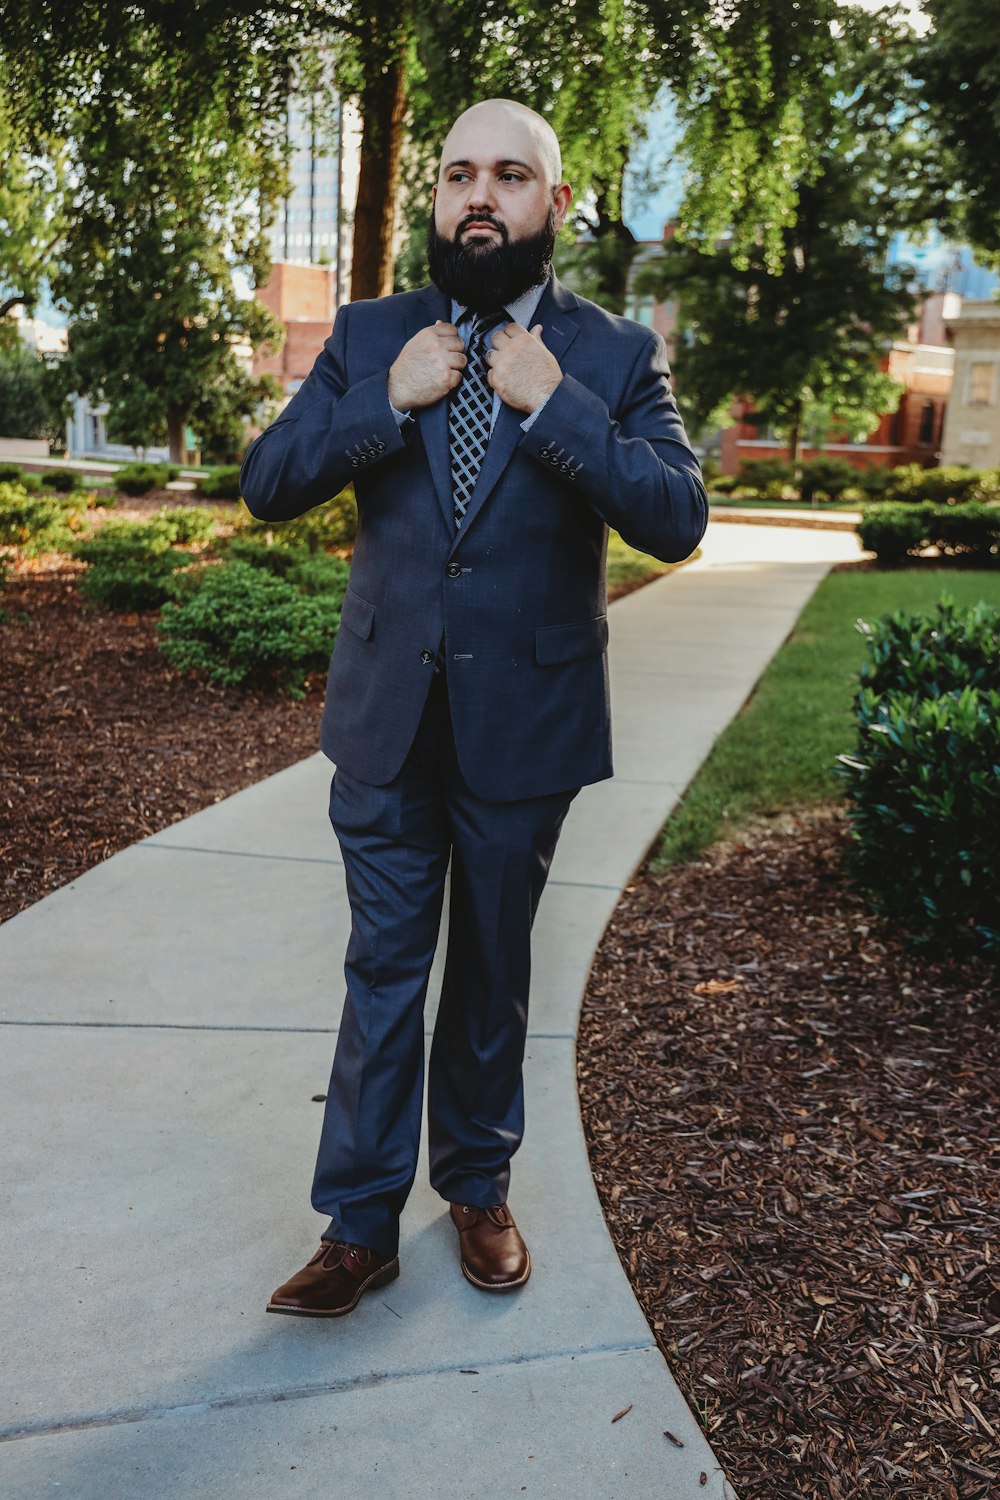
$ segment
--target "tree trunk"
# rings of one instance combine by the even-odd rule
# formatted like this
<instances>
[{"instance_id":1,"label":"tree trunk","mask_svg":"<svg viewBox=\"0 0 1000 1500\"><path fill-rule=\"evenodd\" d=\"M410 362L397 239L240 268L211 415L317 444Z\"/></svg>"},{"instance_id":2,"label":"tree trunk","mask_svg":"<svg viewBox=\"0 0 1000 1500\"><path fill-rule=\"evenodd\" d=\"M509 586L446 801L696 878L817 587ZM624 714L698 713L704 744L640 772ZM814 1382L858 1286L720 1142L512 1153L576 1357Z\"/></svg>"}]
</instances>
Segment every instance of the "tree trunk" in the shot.
<instances>
[{"instance_id":1,"label":"tree trunk","mask_svg":"<svg viewBox=\"0 0 1000 1500\"><path fill-rule=\"evenodd\" d=\"M360 101L363 130L353 241L351 299L372 298L393 292L395 226L404 112L406 100L405 83L406 30L401 24L391 43L388 58L370 57Z\"/></svg>"},{"instance_id":2,"label":"tree trunk","mask_svg":"<svg viewBox=\"0 0 1000 1500\"><path fill-rule=\"evenodd\" d=\"M185 420L183 412L175 407L167 407L167 421L169 452L170 463L184 464L187 460L185 444Z\"/></svg>"},{"instance_id":3,"label":"tree trunk","mask_svg":"<svg viewBox=\"0 0 1000 1500\"><path fill-rule=\"evenodd\" d=\"M631 264L639 249L637 241L621 217L621 207L626 161L623 155L614 200L608 183L599 185L595 203L597 222L594 231L597 253L597 276L596 299L603 307L620 314L624 312ZM611 201L617 201L617 211L610 212Z\"/></svg>"}]
</instances>

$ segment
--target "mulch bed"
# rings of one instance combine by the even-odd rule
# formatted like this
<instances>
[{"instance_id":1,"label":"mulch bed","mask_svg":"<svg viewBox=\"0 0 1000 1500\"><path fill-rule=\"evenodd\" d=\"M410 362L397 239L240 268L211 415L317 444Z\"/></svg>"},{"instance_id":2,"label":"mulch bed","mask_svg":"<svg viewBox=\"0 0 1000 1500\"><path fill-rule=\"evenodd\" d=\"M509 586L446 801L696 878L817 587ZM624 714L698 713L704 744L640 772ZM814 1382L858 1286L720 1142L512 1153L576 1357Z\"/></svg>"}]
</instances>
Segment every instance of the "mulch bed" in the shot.
<instances>
[{"instance_id":1,"label":"mulch bed","mask_svg":"<svg viewBox=\"0 0 1000 1500\"><path fill-rule=\"evenodd\" d=\"M256 693L245 695L207 683L187 680L170 667L156 646L156 613L122 616L88 608L73 582L83 566L53 556L20 565L0 597L0 766L0 922L120 849L316 751L324 680L311 679L304 701ZM139 515L156 507L150 501L134 508Z\"/></svg>"},{"instance_id":2,"label":"mulch bed","mask_svg":"<svg viewBox=\"0 0 1000 1500\"><path fill-rule=\"evenodd\" d=\"M584 1005L578 1051L582 1111L595 1180L621 1261L679 1384L742 1500L845 1500L860 1497L984 1500L1000 1495L1000 1082L996 970L984 960L933 962L915 957L852 893L843 866L849 843L844 812L831 810L769 829L657 877L643 867L625 894L599 948Z\"/></svg>"}]
</instances>

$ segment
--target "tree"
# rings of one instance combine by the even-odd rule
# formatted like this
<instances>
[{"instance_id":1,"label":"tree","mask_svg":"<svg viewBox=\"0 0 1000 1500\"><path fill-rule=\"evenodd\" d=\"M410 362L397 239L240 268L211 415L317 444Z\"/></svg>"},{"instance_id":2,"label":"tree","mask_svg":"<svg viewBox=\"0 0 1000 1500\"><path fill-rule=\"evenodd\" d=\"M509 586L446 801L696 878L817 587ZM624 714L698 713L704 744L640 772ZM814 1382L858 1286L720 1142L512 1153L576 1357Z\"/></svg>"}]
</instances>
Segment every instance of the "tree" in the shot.
<instances>
[{"instance_id":1,"label":"tree","mask_svg":"<svg viewBox=\"0 0 1000 1500\"><path fill-rule=\"evenodd\" d=\"M52 373L43 358L28 348L15 336L0 343L0 436L22 438L41 438L57 444L65 441L65 428L61 406L52 378Z\"/></svg>"},{"instance_id":2,"label":"tree","mask_svg":"<svg viewBox=\"0 0 1000 1500\"><path fill-rule=\"evenodd\" d=\"M66 147L52 138L35 137L31 154L27 153L21 133L16 129L9 100L0 92L0 287L0 320L6 319L17 306L31 308L40 296L46 272L65 231L64 206Z\"/></svg>"},{"instance_id":3,"label":"tree","mask_svg":"<svg viewBox=\"0 0 1000 1500\"><path fill-rule=\"evenodd\" d=\"M902 389L878 368L878 357L887 340L900 335L913 302L903 269L887 273L884 256L891 233L908 210L914 189L898 127L897 88L890 63L873 69L870 24L879 24L849 17L844 23L835 57L809 105L815 148L803 157L799 173L786 188L787 207L779 236L769 222L754 226L742 198L737 200L737 229L705 244L688 224L665 248L663 261L643 275L645 284L679 298L684 342L682 397L696 427L725 418L734 398L753 398L752 420L786 433L792 459L797 458L804 411L812 404L829 407L852 428L871 430L882 412L894 409ZM709 183L710 163L700 161L700 177Z\"/></svg>"},{"instance_id":4,"label":"tree","mask_svg":"<svg viewBox=\"0 0 1000 1500\"><path fill-rule=\"evenodd\" d=\"M996 149L1000 128L1000 12L973 0L927 0L924 8L934 26L913 48L912 68L921 81L921 100L928 110L931 124L942 149L936 171L926 183L926 212L948 230L968 238L995 261L1000 261L1000 152Z\"/></svg>"}]
</instances>

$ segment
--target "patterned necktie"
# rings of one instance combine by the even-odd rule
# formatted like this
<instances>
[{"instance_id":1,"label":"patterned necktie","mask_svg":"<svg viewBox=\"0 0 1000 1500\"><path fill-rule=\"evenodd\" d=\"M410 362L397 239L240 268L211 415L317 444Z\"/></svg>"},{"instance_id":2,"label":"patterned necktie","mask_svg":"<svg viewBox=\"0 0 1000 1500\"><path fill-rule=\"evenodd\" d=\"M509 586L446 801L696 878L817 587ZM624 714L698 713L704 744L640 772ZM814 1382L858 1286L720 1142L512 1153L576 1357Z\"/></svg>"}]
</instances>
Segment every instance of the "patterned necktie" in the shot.
<instances>
[{"instance_id":1,"label":"patterned necktie","mask_svg":"<svg viewBox=\"0 0 1000 1500\"><path fill-rule=\"evenodd\" d=\"M460 527L482 463L490 434L494 392L488 381L485 359L487 336L498 326L510 321L509 314L501 312L482 314L476 319L467 351L467 361L460 384L452 393L449 408L449 434L452 483L456 527Z\"/></svg>"}]
</instances>

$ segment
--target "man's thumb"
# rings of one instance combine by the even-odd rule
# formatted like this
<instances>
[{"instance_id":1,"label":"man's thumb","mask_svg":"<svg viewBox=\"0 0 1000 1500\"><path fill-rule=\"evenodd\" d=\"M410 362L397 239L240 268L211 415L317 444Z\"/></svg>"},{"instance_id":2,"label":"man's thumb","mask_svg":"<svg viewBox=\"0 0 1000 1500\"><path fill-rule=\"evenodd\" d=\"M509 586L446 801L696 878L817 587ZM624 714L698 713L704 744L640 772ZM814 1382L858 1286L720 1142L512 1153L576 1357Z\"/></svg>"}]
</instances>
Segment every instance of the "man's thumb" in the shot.
<instances>
[{"instance_id":1,"label":"man's thumb","mask_svg":"<svg viewBox=\"0 0 1000 1500\"><path fill-rule=\"evenodd\" d=\"M530 330L531 335L541 342L542 334L542 326L540 323L533 326Z\"/></svg>"}]
</instances>

